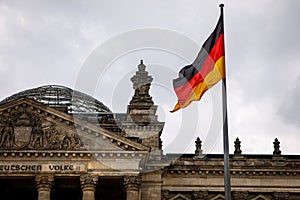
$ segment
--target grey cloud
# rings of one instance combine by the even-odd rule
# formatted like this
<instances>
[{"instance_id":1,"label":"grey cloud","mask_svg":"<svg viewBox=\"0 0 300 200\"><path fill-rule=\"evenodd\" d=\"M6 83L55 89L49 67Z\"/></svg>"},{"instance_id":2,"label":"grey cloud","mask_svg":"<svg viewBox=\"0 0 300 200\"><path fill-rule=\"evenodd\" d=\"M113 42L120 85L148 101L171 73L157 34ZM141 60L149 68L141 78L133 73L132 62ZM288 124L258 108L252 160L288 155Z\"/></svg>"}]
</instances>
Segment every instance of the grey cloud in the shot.
<instances>
[{"instance_id":1,"label":"grey cloud","mask_svg":"<svg viewBox=\"0 0 300 200\"><path fill-rule=\"evenodd\" d=\"M278 113L286 123L294 125L300 127L300 123L299 125L300 119L300 103L299 105L300 99L300 75L299 75L295 83L289 91L287 95L285 96L284 100L281 105L279 109Z\"/></svg>"},{"instance_id":2,"label":"grey cloud","mask_svg":"<svg viewBox=\"0 0 300 200\"><path fill-rule=\"evenodd\" d=\"M62 0L36 1L32 0L22 1L11 0L0 2L0 82L1 88L0 99L19 91L47 84L60 84L73 88L84 61L95 48L111 38L123 32L146 27L154 27L176 31L194 40L200 47L214 27L219 15L218 1L209 1L205 2L196 0L186 1L182 0L168 1L100 1ZM300 1L286 0L282 1L264 0L225 0L225 15L226 59L228 78L228 101L236 103L229 107L232 117L230 134L240 134L243 139L254 133L264 134L265 139L276 133L278 137L284 137L284 132L275 130L287 130L291 124L298 128L295 132L299 131L299 117L297 113L300 109L297 103L300 99L299 88L299 66L300 29L298 25ZM172 78L170 70L175 72L185 64L181 61L159 62L169 59L173 56L161 58L142 55L149 67L156 67L151 74L156 82L170 87ZM110 85L109 81L116 81L115 88L124 97L126 92L132 93L131 82L125 80L134 74L130 74L141 58L136 55L124 62L124 75L112 78L105 84ZM102 90L100 86L95 93L99 99L103 99L116 107L118 111L124 111L129 97L123 100L122 106L118 106L119 93L108 94L108 87ZM174 94L169 94L167 99L161 93L162 89L154 90L156 86L151 88L151 94L157 103L172 107L174 103ZM259 152L264 151L264 145L253 148ZM282 123L274 123L278 116L282 117ZM262 118L254 117L257 113L264 112ZM169 137L170 132L163 132L166 141ZM172 124L172 117L168 116L170 121L165 124ZM160 66L165 66L165 71L159 70ZM293 152L300 151L295 146ZM253 112L250 116L246 112ZM180 142L173 145L180 146ZM192 105L198 108L199 104Z\"/></svg>"}]
</instances>

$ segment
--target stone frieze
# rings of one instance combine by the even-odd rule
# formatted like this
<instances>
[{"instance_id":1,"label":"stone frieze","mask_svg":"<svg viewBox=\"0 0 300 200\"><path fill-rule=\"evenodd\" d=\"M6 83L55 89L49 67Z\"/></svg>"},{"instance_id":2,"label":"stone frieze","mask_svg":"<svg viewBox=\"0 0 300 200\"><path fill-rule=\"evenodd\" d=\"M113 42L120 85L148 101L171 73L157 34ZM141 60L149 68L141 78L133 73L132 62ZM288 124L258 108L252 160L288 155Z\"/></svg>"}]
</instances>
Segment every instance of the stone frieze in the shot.
<instances>
[{"instance_id":1,"label":"stone frieze","mask_svg":"<svg viewBox=\"0 0 300 200\"><path fill-rule=\"evenodd\" d=\"M73 131L65 130L61 128L58 128L56 124L48 120L44 116L34 112L31 112L24 108L24 109L13 112L12 111L0 114L0 149L38 149L49 150L53 149L58 150L72 150L83 149L83 145L79 137Z\"/></svg>"}]
</instances>

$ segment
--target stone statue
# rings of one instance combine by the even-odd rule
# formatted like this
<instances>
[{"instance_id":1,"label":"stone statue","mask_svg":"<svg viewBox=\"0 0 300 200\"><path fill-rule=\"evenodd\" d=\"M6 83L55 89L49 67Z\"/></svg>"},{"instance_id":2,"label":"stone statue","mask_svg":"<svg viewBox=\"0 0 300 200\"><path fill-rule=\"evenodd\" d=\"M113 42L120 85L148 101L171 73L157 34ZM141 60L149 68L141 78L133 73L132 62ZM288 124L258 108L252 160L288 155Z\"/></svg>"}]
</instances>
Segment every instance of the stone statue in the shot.
<instances>
[{"instance_id":1,"label":"stone statue","mask_svg":"<svg viewBox=\"0 0 300 200\"><path fill-rule=\"evenodd\" d=\"M0 128L0 147L7 148L11 148L13 147L14 133L13 126L11 122L9 122L8 125Z\"/></svg>"},{"instance_id":2,"label":"stone statue","mask_svg":"<svg viewBox=\"0 0 300 200\"><path fill-rule=\"evenodd\" d=\"M45 141L44 134L44 133L42 129L40 124L38 124L32 128L31 134L31 138L29 146L35 149L40 148L45 148L44 139Z\"/></svg>"}]
</instances>

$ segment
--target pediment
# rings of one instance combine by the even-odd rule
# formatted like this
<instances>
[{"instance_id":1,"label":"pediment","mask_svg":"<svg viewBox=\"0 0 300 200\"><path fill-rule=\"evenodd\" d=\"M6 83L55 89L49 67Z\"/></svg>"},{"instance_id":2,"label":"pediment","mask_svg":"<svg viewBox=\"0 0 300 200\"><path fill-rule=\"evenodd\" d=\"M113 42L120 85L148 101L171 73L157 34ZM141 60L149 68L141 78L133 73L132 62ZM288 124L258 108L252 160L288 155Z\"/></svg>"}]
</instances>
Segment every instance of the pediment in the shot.
<instances>
[{"instance_id":1,"label":"pediment","mask_svg":"<svg viewBox=\"0 0 300 200\"><path fill-rule=\"evenodd\" d=\"M260 195L257 196L251 199L252 200L268 200L266 197L260 194Z\"/></svg>"},{"instance_id":2,"label":"pediment","mask_svg":"<svg viewBox=\"0 0 300 200\"><path fill-rule=\"evenodd\" d=\"M211 200L225 200L225 196L221 194L218 194L218 195L212 198Z\"/></svg>"},{"instance_id":3,"label":"pediment","mask_svg":"<svg viewBox=\"0 0 300 200\"><path fill-rule=\"evenodd\" d=\"M190 199L181 194L179 194L175 196L171 198L169 199L171 200L190 200Z\"/></svg>"},{"instance_id":4,"label":"pediment","mask_svg":"<svg viewBox=\"0 0 300 200\"><path fill-rule=\"evenodd\" d=\"M0 149L27 150L74 150L78 151L82 150L97 151L149 151L149 148L139 143L129 140L93 124L72 117L72 116L43 104L27 98L21 98L16 100L0 105Z\"/></svg>"}]
</instances>

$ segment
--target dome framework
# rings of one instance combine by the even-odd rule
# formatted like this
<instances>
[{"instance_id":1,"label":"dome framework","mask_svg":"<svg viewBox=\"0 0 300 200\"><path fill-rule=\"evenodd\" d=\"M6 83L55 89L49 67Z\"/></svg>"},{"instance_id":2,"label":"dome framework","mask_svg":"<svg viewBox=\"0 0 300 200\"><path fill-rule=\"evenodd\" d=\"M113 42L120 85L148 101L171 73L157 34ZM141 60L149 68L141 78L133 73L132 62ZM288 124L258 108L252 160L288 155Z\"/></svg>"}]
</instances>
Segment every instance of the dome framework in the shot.
<instances>
[{"instance_id":1,"label":"dome framework","mask_svg":"<svg viewBox=\"0 0 300 200\"><path fill-rule=\"evenodd\" d=\"M22 91L6 98L2 101L0 103L1 104L20 98L25 97L32 99L54 108L65 107L67 108L68 113L111 113L110 109L102 103L96 99L88 95L78 91L71 89L67 87L56 85L48 85Z\"/></svg>"}]
</instances>

